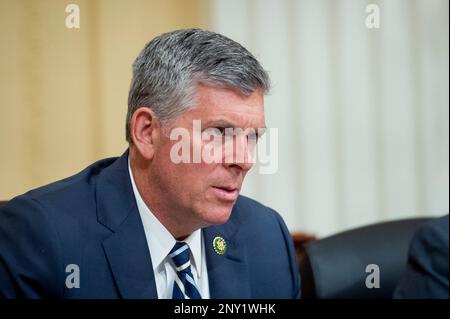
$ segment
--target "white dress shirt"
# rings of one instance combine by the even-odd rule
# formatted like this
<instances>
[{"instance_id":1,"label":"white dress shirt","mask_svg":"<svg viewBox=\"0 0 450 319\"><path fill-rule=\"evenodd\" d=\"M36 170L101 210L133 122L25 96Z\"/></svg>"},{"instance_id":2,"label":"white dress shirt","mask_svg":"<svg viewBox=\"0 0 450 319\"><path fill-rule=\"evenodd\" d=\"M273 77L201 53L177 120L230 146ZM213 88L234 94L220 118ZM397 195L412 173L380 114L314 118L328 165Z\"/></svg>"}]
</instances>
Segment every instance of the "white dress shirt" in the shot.
<instances>
[{"instance_id":1,"label":"white dress shirt","mask_svg":"<svg viewBox=\"0 0 450 319\"><path fill-rule=\"evenodd\" d=\"M172 299L173 287L176 275L176 271L173 264L168 256L169 253L177 241L152 213L143 200L135 184L130 164L130 160L128 158L128 168L134 194L139 212L144 228L147 243L150 253L158 296L161 299ZM210 299L208 276L206 264L205 249L201 228L194 232L183 241L189 245L191 253L191 269L202 299Z\"/></svg>"}]
</instances>

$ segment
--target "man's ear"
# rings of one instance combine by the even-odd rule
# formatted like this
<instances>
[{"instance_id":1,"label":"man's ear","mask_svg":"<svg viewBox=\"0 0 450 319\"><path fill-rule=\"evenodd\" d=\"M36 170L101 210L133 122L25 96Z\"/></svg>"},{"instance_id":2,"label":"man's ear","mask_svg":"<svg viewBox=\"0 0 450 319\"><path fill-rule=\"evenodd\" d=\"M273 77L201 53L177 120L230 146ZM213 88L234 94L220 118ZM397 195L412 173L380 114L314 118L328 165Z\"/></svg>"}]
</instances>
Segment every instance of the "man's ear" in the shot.
<instances>
[{"instance_id":1,"label":"man's ear","mask_svg":"<svg viewBox=\"0 0 450 319\"><path fill-rule=\"evenodd\" d=\"M131 122L131 138L133 142L141 156L148 160L152 159L154 155L157 144L160 134L160 122L154 114L149 108L145 107L141 107L135 111L132 117Z\"/></svg>"}]
</instances>

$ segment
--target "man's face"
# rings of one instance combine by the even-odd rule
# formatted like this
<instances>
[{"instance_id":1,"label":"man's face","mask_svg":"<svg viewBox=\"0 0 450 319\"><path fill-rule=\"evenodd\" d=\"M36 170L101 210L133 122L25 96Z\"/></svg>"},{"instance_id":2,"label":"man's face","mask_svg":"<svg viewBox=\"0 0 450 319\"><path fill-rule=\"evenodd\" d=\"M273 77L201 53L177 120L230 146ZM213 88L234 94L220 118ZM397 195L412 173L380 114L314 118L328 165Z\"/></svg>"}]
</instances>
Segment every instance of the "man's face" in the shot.
<instances>
[{"instance_id":1,"label":"man's face","mask_svg":"<svg viewBox=\"0 0 450 319\"><path fill-rule=\"evenodd\" d=\"M175 219L182 223L187 223L196 228L225 223L229 217L233 206L236 200L247 172L253 166L248 155L249 150L248 134L265 126L263 92L256 91L247 97L233 90L209 87L201 85L197 91L197 107L182 114L169 128L162 136L152 161L152 165L157 175L157 184L164 197L164 201L170 205L172 211L167 214L176 214ZM218 144L211 143L214 137L209 140L201 140L197 145L194 141L193 120L201 121L201 132L224 132L224 128L240 128L244 132L232 138L234 146L230 149L221 144L222 154L221 159L206 163L203 158L197 163L192 161L194 153L201 154L205 147ZM183 128L189 132L190 146L190 163L175 163L171 158L171 150L180 139L170 140L170 131L177 128ZM244 158L235 155L238 151L240 155L245 154Z\"/></svg>"}]
</instances>

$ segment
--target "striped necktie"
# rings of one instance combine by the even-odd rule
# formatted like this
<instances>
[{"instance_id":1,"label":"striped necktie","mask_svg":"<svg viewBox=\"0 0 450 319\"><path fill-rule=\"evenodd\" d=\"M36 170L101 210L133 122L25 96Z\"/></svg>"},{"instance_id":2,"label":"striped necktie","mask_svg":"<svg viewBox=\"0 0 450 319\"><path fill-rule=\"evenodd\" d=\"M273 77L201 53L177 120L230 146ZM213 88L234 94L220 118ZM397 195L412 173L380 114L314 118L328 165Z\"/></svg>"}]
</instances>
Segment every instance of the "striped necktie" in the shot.
<instances>
[{"instance_id":1,"label":"striped necktie","mask_svg":"<svg viewBox=\"0 0 450 319\"><path fill-rule=\"evenodd\" d=\"M184 242L177 242L172 249L168 255L172 260L174 264L176 269L177 275L175 279L172 298L175 299L202 299L194 280L193 275L191 271L190 256L190 250L188 244Z\"/></svg>"}]
</instances>

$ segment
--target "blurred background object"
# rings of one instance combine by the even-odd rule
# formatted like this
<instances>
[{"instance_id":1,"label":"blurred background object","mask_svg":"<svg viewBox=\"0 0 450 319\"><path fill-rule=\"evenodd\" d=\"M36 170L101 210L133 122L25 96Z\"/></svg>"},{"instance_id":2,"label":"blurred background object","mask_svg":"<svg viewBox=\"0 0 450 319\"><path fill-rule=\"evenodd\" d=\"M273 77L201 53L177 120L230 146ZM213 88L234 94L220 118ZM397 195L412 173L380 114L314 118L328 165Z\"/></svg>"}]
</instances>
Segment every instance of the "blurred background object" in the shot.
<instances>
[{"instance_id":1,"label":"blurred background object","mask_svg":"<svg viewBox=\"0 0 450 319\"><path fill-rule=\"evenodd\" d=\"M304 250L299 265L302 281L302 298L309 299L391 299L407 263L410 243L416 230L426 223L431 218L410 218L367 225L335 234L309 243L303 246Z\"/></svg>"},{"instance_id":2,"label":"blurred background object","mask_svg":"<svg viewBox=\"0 0 450 319\"><path fill-rule=\"evenodd\" d=\"M76 0L68 2L55 0L0 0L1 53L0 58L0 200L9 199L30 189L74 174L98 159L120 155L126 148L124 126L132 62L146 43L160 33L180 28L199 27L219 32L243 44L258 58L271 75L274 88L266 100L266 125L278 129L278 170L274 174L260 175L257 166L248 176L242 192L281 212L291 232L301 231L321 237L351 228L382 221L409 217L442 215L449 210L449 23L448 0L388 0L384 1L268 0ZM65 8L71 2L80 7L80 29L67 29ZM368 29L365 23L369 2L379 7L380 29Z\"/></svg>"}]
</instances>

